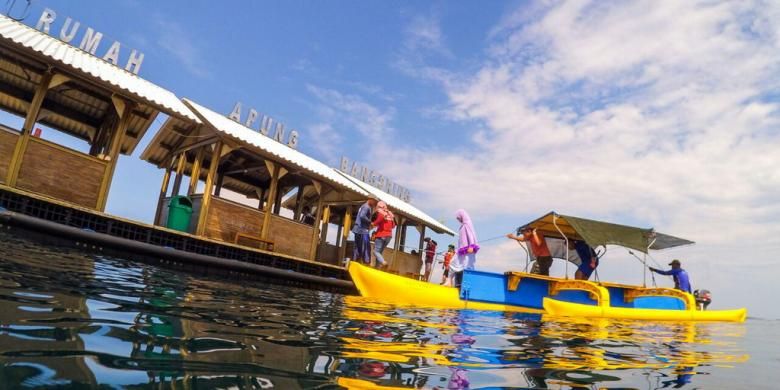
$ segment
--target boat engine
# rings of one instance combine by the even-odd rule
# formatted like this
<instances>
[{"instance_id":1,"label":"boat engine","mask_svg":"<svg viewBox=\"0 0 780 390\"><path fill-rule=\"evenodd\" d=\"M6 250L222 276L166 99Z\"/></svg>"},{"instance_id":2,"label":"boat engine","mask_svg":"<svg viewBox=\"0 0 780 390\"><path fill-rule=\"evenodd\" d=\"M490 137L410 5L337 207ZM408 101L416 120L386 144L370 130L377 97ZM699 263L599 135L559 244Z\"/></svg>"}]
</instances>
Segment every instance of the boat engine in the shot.
<instances>
[{"instance_id":1,"label":"boat engine","mask_svg":"<svg viewBox=\"0 0 780 390\"><path fill-rule=\"evenodd\" d=\"M700 290L695 290L694 295L697 305L697 309L702 311L706 310L711 302L711 294L709 290L704 289Z\"/></svg>"}]
</instances>

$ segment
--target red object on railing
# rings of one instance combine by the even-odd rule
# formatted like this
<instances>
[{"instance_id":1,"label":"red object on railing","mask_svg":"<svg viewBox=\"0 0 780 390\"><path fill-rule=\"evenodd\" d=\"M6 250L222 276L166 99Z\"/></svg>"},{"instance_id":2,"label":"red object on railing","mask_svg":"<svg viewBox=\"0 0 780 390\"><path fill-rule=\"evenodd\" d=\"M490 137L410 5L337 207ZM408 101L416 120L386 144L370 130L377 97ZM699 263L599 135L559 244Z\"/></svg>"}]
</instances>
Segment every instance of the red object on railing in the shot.
<instances>
[{"instance_id":1,"label":"red object on railing","mask_svg":"<svg viewBox=\"0 0 780 390\"><path fill-rule=\"evenodd\" d=\"M32 134L33 137L38 137L39 139L42 133L42 129L40 128L35 128Z\"/></svg>"}]
</instances>

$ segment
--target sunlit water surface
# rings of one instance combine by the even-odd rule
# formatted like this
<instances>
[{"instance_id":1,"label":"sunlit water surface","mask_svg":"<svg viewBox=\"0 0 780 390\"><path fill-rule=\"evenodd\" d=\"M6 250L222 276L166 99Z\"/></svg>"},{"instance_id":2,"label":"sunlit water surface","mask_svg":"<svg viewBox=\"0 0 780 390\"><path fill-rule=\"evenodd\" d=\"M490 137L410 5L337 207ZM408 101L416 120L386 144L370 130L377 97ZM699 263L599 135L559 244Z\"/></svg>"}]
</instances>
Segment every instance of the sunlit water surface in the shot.
<instances>
[{"instance_id":1,"label":"sunlit water surface","mask_svg":"<svg viewBox=\"0 0 780 390\"><path fill-rule=\"evenodd\" d=\"M45 246L0 232L0 387L93 387L97 384L135 388L253 388L268 389L327 388L477 388L500 387L539 388L620 388L643 389L672 388L775 388L780 382L779 322L750 319L744 324L652 323L553 319L506 313L399 308L355 297L187 274L125 259L86 254L75 250Z\"/></svg>"}]
</instances>

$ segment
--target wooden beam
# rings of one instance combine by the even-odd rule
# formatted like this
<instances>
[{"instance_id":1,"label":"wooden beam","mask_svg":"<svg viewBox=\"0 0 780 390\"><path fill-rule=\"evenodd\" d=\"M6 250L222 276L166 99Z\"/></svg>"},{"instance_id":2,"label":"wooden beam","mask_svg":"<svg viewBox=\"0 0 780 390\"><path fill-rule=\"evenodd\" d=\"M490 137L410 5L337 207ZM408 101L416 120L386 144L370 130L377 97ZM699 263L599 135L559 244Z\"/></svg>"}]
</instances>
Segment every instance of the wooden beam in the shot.
<instances>
[{"instance_id":1,"label":"wooden beam","mask_svg":"<svg viewBox=\"0 0 780 390\"><path fill-rule=\"evenodd\" d=\"M194 194L197 189L197 185L199 181L200 177L201 166L205 155L205 148L203 147L198 149L194 163L191 172L190 177L190 181L188 190L187 195L190 196Z\"/></svg>"},{"instance_id":2,"label":"wooden beam","mask_svg":"<svg viewBox=\"0 0 780 390\"><path fill-rule=\"evenodd\" d=\"M199 217L196 231L196 235L203 236L205 233L208 213L212 197L212 190L223 147L222 141L215 143L212 153L205 185L199 213Z\"/></svg>"},{"instance_id":3,"label":"wooden beam","mask_svg":"<svg viewBox=\"0 0 780 390\"><path fill-rule=\"evenodd\" d=\"M10 162L5 183L9 186L14 187L16 183L21 166L22 161L28 145L32 129L38 117L41 106L44 100L53 76L52 71L48 71L43 74L40 83L31 101L22 129L21 135L18 139Z\"/></svg>"},{"instance_id":4,"label":"wooden beam","mask_svg":"<svg viewBox=\"0 0 780 390\"><path fill-rule=\"evenodd\" d=\"M170 196L175 196L179 194L180 189L184 170L186 166L187 159L186 156L186 152L184 152L179 155L178 160L176 171L176 176L174 182L173 189Z\"/></svg>"},{"instance_id":5,"label":"wooden beam","mask_svg":"<svg viewBox=\"0 0 780 390\"><path fill-rule=\"evenodd\" d=\"M170 154L175 155L192 150L198 148L211 145L220 140L216 135L205 140L190 144L178 147ZM161 147L173 149L170 145L160 144Z\"/></svg>"},{"instance_id":6,"label":"wooden beam","mask_svg":"<svg viewBox=\"0 0 780 390\"><path fill-rule=\"evenodd\" d=\"M172 162L169 158L162 182L155 215L153 222L155 224L162 225L163 221L159 221L162 213L163 203L166 196L168 187L170 183L170 178L172 171Z\"/></svg>"},{"instance_id":7,"label":"wooden beam","mask_svg":"<svg viewBox=\"0 0 780 390\"><path fill-rule=\"evenodd\" d=\"M268 195L268 201L264 210L264 218L261 233L261 239L267 239L269 234L270 222L271 216L277 195L279 178L281 170L281 166L272 162L266 161L272 172L272 180Z\"/></svg>"},{"instance_id":8,"label":"wooden beam","mask_svg":"<svg viewBox=\"0 0 780 390\"><path fill-rule=\"evenodd\" d=\"M117 165L122 143L132 116L129 113L136 104L119 99L112 98L116 109L120 119L113 131L110 145L107 157L108 162L101 185L96 209L104 212L114 173Z\"/></svg>"}]
</instances>

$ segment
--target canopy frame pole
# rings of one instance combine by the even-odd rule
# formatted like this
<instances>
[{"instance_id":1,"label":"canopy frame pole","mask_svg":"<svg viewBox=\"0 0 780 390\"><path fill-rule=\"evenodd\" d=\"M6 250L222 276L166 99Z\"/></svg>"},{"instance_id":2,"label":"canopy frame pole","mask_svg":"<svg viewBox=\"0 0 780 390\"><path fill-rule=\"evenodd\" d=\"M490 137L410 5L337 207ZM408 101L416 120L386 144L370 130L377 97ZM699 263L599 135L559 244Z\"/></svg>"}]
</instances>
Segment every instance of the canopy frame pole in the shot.
<instances>
[{"instance_id":1,"label":"canopy frame pole","mask_svg":"<svg viewBox=\"0 0 780 390\"><path fill-rule=\"evenodd\" d=\"M646 259L650 249L654 244L655 243L657 238L655 236L653 239L647 247L647 248L644 254L644 273L646 274L648 268L646 264ZM653 287L657 287L656 281L653 273L651 273L651 277L653 282Z\"/></svg>"},{"instance_id":2,"label":"canopy frame pole","mask_svg":"<svg viewBox=\"0 0 780 390\"><path fill-rule=\"evenodd\" d=\"M565 256L565 279L569 279L568 273L569 255L569 250L568 239L565 234L564 235L562 231L557 224L557 214L553 213L553 224L556 229L561 235L563 238L565 242L564 246Z\"/></svg>"}]
</instances>

